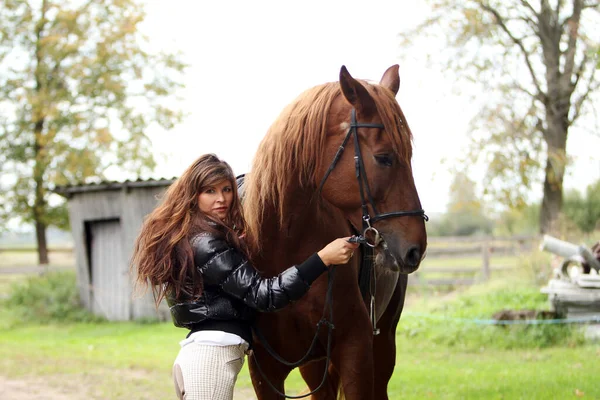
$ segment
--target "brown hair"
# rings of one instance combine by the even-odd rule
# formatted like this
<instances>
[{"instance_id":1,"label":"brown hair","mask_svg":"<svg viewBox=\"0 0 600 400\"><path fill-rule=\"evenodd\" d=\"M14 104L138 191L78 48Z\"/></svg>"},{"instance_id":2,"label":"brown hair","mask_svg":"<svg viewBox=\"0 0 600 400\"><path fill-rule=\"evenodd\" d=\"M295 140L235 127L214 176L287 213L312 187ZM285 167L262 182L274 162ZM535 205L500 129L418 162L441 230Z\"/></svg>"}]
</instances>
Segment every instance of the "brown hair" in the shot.
<instances>
[{"instance_id":1,"label":"brown hair","mask_svg":"<svg viewBox=\"0 0 600 400\"><path fill-rule=\"evenodd\" d=\"M183 291L195 298L202 294L202 277L195 266L190 240L193 235L204 232L224 236L228 243L246 253L245 245L239 239L246 228L237 191L236 179L230 166L213 154L207 154L198 158L167 190L161 202L146 218L136 241L130 269L134 272L136 292L145 292L151 286L157 307L167 294L173 292L177 299ZM198 196L204 189L224 180L230 181L233 189L233 198L227 220L221 221L200 211L198 203Z\"/></svg>"}]
</instances>

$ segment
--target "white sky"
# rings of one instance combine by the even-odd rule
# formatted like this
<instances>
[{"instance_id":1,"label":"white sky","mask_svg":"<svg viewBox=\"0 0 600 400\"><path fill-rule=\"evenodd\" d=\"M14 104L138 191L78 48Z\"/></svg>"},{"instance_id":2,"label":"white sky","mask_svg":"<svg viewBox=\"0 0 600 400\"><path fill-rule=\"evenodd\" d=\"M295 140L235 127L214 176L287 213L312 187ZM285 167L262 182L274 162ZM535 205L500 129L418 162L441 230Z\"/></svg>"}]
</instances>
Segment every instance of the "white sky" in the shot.
<instances>
[{"instance_id":1,"label":"white sky","mask_svg":"<svg viewBox=\"0 0 600 400\"><path fill-rule=\"evenodd\" d=\"M199 155L212 151L230 163L236 174L248 172L258 144L281 110L306 88L337 79L341 65L345 65L354 77L378 81L390 65L400 63L401 88L397 97L415 137L413 165L415 179L424 208L429 212L445 211L450 177L447 164L440 163L444 159L452 160L465 146L468 122L478 108L452 90L452 78L425 65L425 53L413 48L410 55L402 57L397 33L413 26L427 16L427 8L414 0L376 0L364 1L344 0L262 1L146 0L148 14L144 29L150 37L153 46L181 50L190 66L185 79L184 109L190 114L183 123L167 133L156 127L148 130L160 163L155 176L177 176ZM581 152L565 181L566 186L584 185L600 177L600 159L592 153L600 147L598 136L573 134L568 146Z\"/></svg>"}]
</instances>

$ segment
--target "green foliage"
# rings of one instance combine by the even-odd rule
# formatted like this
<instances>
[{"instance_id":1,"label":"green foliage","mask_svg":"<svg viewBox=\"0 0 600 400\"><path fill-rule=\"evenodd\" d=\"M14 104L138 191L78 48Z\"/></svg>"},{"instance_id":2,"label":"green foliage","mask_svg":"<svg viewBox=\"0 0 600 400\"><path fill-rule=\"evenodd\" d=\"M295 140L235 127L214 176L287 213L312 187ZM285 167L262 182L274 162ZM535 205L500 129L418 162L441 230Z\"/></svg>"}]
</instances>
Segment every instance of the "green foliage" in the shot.
<instances>
[{"instance_id":1,"label":"green foliage","mask_svg":"<svg viewBox=\"0 0 600 400\"><path fill-rule=\"evenodd\" d=\"M498 236L527 235L533 235L539 233L539 216L540 208L539 203L518 208L510 208L504 211L498 216L494 229L494 234Z\"/></svg>"},{"instance_id":2,"label":"green foliage","mask_svg":"<svg viewBox=\"0 0 600 400\"><path fill-rule=\"evenodd\" d=\"M52 272L42 276L31 277L21 283L14 284L11 289L8 298L3 301L3 305L9 312L9 316L12 320L12 324L26 323L41 324L59 322L99 322L104 320L92 314L83 308L81 304L77 287L75 273L71 272Z\"/></svg>"},{"instance_id":3,"label":"green foliage","mask_svg":"<svg viewBox=\"0 0 600 400\"><path fill-rule=\"evenodd\" d=\"M583 337L580 331L575 327L563 324L511 325L492 325L488 322L496 312L507 309L512 310L547 310L549 306L547 296L540 293L538 287L514 283L509 286L504 284L493 287L486 286L472 289L445 303L436 305L423 314L407 312L403 317L403 323L399 325L398 334L434 342L440 345L460 348L464 350L475 351L483 348L514 349L542 348L559 345L577 345L583 343Z\"/></svg>"},{"instance_id":4,"label":"green foliage","mask_svg":"<svg viewBox=\"0 0 600 400\"><path fill-rule=\"evenodd\" d=\"M46 217L48 221L52 221L52 225L56 227L65 231L69 231L70 227L68 211L67 204L64 202L60 203L60 204L52 206L48 205L46 209Z\"/></svg>"},{"instance_id":5,"label":"green foliage","mask_svg":"<svg viewBox=\"0 0 600 400\"><path fill-rule=\"evenodd\" d=\"M58 185L86 183L103 178L105 170L111 166L132 174L148 171L155 166L150 144L145 132L148 126L154 122L168 129L181 120L182 114L173 108L175 91L181 87L181 73L185 67L177 55L149 51L150 45L138 30L145 16L142 4L135 0L78 1L74 0L5 0L0 8L0 123L0 168L6 179L2 181L2 217L62 227L66 225L64 207L54 205L60 202L58 198L51 200L51 191Z\"/></svg>"},{"instance_id":6,"label":"green foliage","mask_svg":"<svg viewBox=\"0 0 600 400\"><path fill-rule=\"evenodd\" d=\"M489 234L492 230L493 226L493 222L485 216L485 210L482 202L477 195L476 186L475 182L468 177L466 173L457 171L449 190L449 197L448 212L441 217L438 221L432 221L428 227L428 234L432 236L465 236L479 234Z\"/></svg>"},{"instance_id":7,"label":"green foliage","mask_svg":"<svg viewBox=\"0 0 600 400\"><path fill-rule=\"evenodd\" d=\"M537 250L532 252L529 256L520 258L517 264L517 268L520 273L519 276L522 277L523 281L532 285L536 288L538 288L546 285L548 281L552 278L554 273L553 269L552 260L553 256L548 252Z\"/></svg>"},{"instance_id":8,"label":"green foliage","mask_svg":"<svg viewBox=\"0 0 600 400\"><path fill-rule=\"evenodd\" d=\"M563 206L563 212L565 216L575 223L581 231L588 233L593 231L600 226L600 180L595 183L587 187L585 195L576 190L569 191L565 195Z\"/></svg>"},{"instance_id":9,"label":"green foliage","mask_svg":"<svg viewBox=\"0 0 600 400\"><path fill-rule=\"evenodd\" d=\"M466 212L460 213L447 213L442 216L440 220L429 224L427 228L429 236L459 236L482 235L491 233L493 228L493 221L480 214L473 214Z\"/></svg>"}]
</instances>

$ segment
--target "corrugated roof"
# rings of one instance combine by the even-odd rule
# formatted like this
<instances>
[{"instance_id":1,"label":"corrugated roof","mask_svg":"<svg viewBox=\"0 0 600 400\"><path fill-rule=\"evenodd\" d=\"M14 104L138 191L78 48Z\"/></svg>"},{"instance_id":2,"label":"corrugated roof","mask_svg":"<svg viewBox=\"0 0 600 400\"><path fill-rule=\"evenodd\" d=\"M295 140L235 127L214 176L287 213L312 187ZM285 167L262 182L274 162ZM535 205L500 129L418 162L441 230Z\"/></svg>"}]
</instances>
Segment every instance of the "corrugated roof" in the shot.
<instances>
[{"instance_id":1,"label":"corrugated roof","mask_svg":"<svg viewBox=\"0 0 600 400\"><path fill-rule=\"evenodd\" d=\"M169 186L177 177L170 178L157 178L117 181L102 181L95 183L58 186L52 191L58 194L67 197L75 193L92 192L102 191L125 190L129 188L154 187L160 187Z\"/></svg>"}]
</instances>

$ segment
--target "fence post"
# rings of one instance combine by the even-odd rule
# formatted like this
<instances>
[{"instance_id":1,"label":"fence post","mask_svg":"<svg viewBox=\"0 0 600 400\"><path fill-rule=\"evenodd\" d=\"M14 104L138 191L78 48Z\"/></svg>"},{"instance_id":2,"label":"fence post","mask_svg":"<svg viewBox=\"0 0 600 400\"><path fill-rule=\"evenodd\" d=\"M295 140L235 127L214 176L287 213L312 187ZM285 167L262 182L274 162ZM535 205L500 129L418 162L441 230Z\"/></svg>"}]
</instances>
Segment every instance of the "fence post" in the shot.
<instances>
[{"instance_id":1,"label":"fence post","mask_svg":"<svg viewBox=\"0 0 600 400\"><path fill-rule=\"evenodd\" d=\"M490 239L486 237L483 241L482 244L482 271L483 281L488 281L490 277Z\"/></svg>"}]
</instances>

